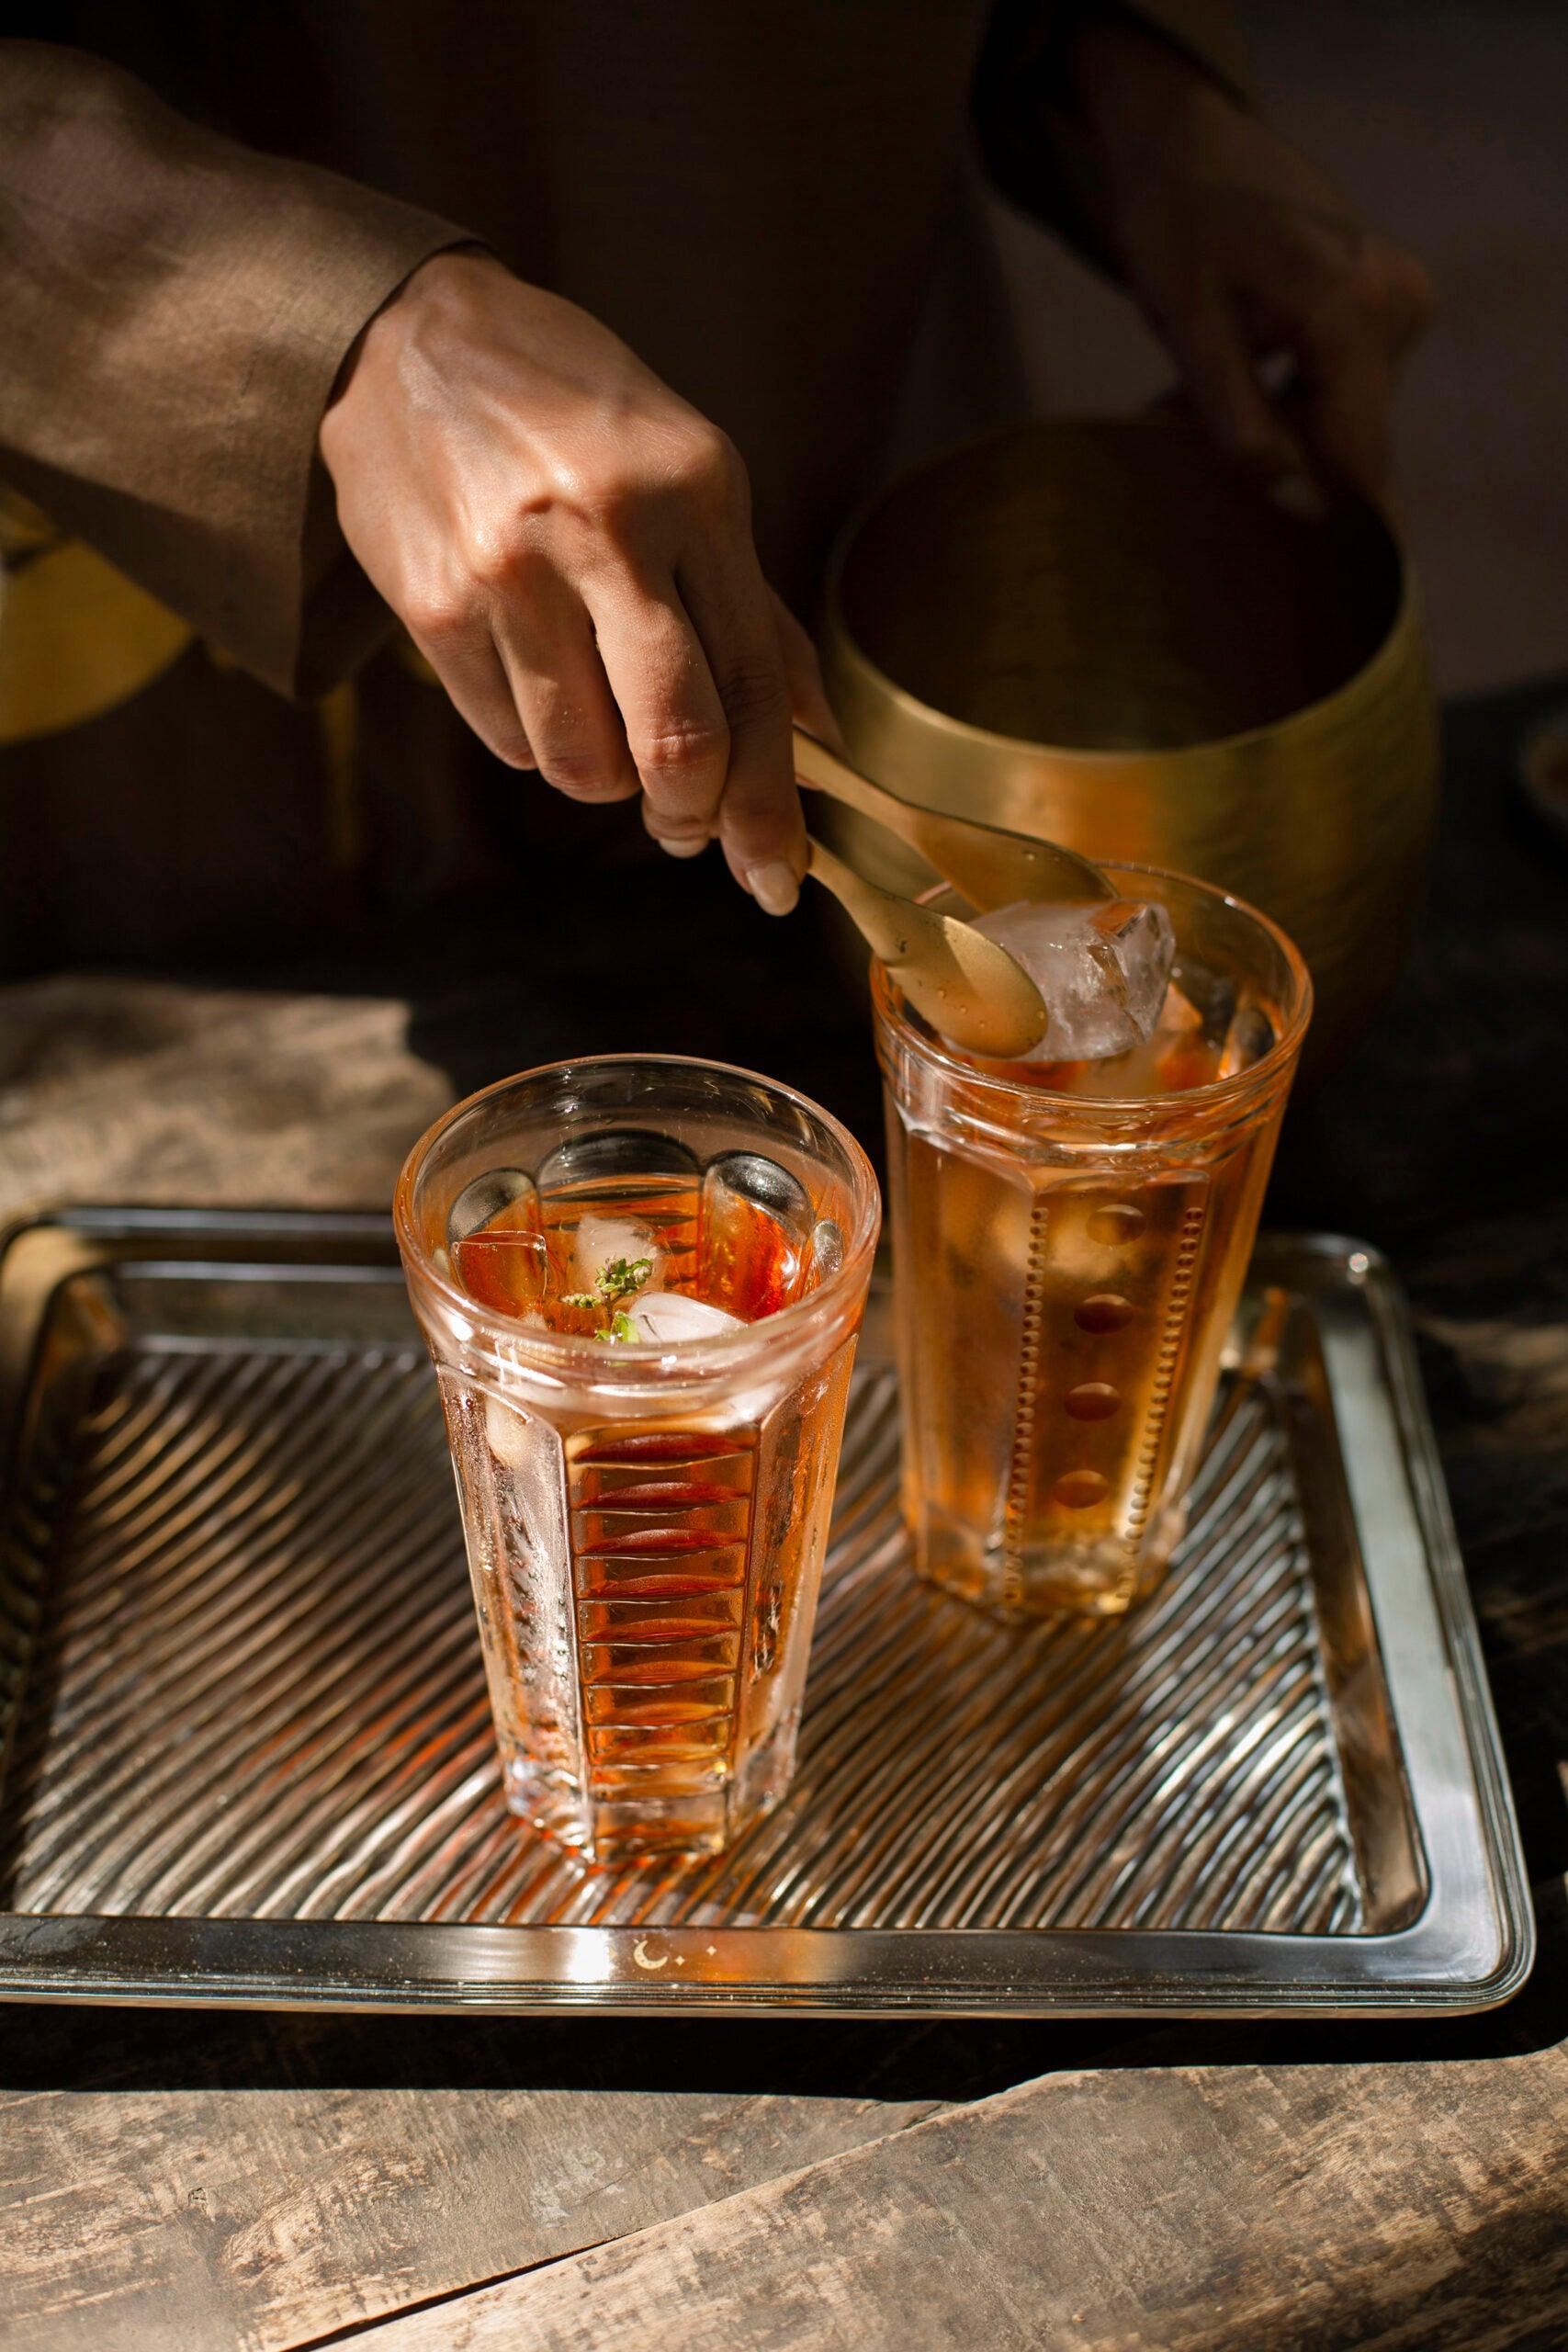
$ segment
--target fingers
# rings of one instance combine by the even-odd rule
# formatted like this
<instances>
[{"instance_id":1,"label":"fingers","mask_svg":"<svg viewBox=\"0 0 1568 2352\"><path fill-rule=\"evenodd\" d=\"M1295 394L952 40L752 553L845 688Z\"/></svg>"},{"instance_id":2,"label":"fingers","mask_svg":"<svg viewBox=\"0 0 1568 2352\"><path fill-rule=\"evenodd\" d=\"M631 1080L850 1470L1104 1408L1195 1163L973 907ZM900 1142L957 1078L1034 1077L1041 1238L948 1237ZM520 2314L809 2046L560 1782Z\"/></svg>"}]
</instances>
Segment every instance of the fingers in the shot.
<instances>
[{"instance_id":1,"label":"fingers","mask_svg":"<svg viewBox=\"0 0 1568 2352\"><path fill-rule=\"evenodd\" d=\"M615 558L594 568L586 591L600 650L645 796L644 822L668 850L690 854L717 832L732 873L769 912L786 913L795 902L806 862L805 831L795 783L790 733L791 697L777 627L751 541L749 485L739 458L724 435L688 419L667 450L658 495L620 502L608 536Z\"/></svg>"},{"instance_id":2,"label":"fingers","mask_svg":"<svg viewBox=\"0 0 1568 2352\"><path fill-rule=\"evenodd\" d=\"M1430 285L1419 265L1404 253L1380 245L1361 257L1359 266L1316 303L1302 322L1298 343L1307 397L1307 428L1312 447L1326 470L1342 476L1372 503L1386 507L1393 487L1391 422L1396 373L1402 357L1424 330L1433 308Z\"/></svg>"},{"instance_id":3,"label":"fingers","mask_svg":"<svg viewBox=\"0 0 1568 2352\"><path fill-rule=\"evenodd\" d=\"M1392 482L1391 416L1393 385L1393 366L1387 351L1363 335L1335 336L1308 343L1303 356L1306 397L1306 426L1312 448L1325 472L1344 479L1374 505L1386 505Z\"/></svg>"},{"instance_id":4,"label":"fingers","mask_svg":"<svg viewBox=\"0 0 1568 2352\"><path fill-rule=\"evenodd\" d=\"M728 764L718 810L718 833L729 869L769 913L787 913L795 906L807 862L806 830L795 777L791 730L794 697L776 615L748 536L707 541L682 567L678 582L722 704L728 730ZM797 650L795 663L804 691L807 675Z\"/></svg>"},{"instance_id":5,"label":"fingers","mask_svg":"<svg viewBox=\"0 0 1568 2352\"><path fill-rule=\"evenodd\" d=\"M1179 313L1173 311L1163 322L1167 339L1181 368L1190 396L1206 430L1222 454L1254 481L1265 485L1304 469L1301 447L1270 404L1258 379L1248 336L1235 308L1219 294L1212 294Z\"/></svg>"},{"instance_id":6,"label":"fingers","mask_svg":"<svg viewBox=\"0 0 1568 2352\"><path fill-rule=\"evenodd\" d=\"M452 623L434 615L421 627L411 626L410 633L465 721L500 761L514 768L526 769L538 765L502 662L488 627L472 616Z\"/></svg>"},{"instance_id":7,"label":"fingers","mask_svg":"<svg viewBox=\"0 0 1568 2352\"><path fill-rule=\"evenodd\" d=\"M718 833L732 872L769 912L788 912L795 902L807 854L789 734L792 713L829 741L837 735L810 640L757 576L755 588L693 597L705 619L711 651L673 584L657 594L627 570L595 594L592 610L567 582L542 573L511 594L492 595L488 629L470 616L462 626L435 621L415 635L460 712L495 753L514 767L535 766L551 786L579 801L613 801L642 794L649 831L673 855L694 855Z\"/></svg>"},{"instance_id":8,"label":"fingers","mask_svg":"<svg viewBox=\"0 0 1568 2352\"><path fill-rule=\"evenodd\" d=\"M805 628L773 589L768 591L795 722L841 753L845 748L835 715L828 699L815 645Z\"/></svg>"},{"instance_id":9,"label":"fingers","mask_svg":"<svg viewBox=\"0 0 1568 2352\"><path fill-rule=\"evenodd\" d=\"M831 741L837 733L808 637L767 589L755 559L742 495L705 503L685 561L671 567L670 544L650 549L629 535L574 579L523 532L509 531L475 569L479 597L446 615L431 612L415 635L462 714L496 754L515 766L535 765L552 786L581 801L608 801L641 795L647 829L673 855L694 855L717 835L732 873L768 912L786 913L795 903L807 854L794 771L792 717Z\"/></svg>"},{"instance_id":10,"label":"fingers","mask_svg":"<svg viewBox=\"0 0 1568 2352\"><path fill-rule=\"evenodd\" d=\"M658 586L627 570L593 591L592 618L601 656L623 720L628 754L644 797L644 822L652 836L673 855L691 856L705 848L716 831L730 756L730 727L703 647L671 582Z\"/></svg>"},{"instance_id":11,"label":"fingers","mask_svg":"<svg viewBox=\"0 0 1568 2352\"><path fill-rule=\"evenodd\" d=\"M543 575L531 582L527 593L494 602L491 621L492 642L520 727L531 749L531 762L552 787L582 803L615 801L636 797L640 786L588 613L576 594L560 580Z\"/></svg>"}]
</instances>

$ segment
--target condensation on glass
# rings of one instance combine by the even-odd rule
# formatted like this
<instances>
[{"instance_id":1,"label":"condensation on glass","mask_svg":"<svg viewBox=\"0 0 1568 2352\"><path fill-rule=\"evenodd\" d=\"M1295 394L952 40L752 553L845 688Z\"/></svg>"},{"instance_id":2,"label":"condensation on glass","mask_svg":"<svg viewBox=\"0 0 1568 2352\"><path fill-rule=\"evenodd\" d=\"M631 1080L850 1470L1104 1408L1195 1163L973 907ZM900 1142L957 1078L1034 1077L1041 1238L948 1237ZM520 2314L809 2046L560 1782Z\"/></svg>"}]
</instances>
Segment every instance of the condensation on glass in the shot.
<instances>
[{"instance_id":1,"label":"condensation on glass","mask_svg":"<svg viewBox=\"0 0 1568 2352\"><path fill-rule=\"evenodd\" d=\"M880 1211L871 1167L846 1131L799 1095L749 1073L679 1059L612 1057L536 1071L491 1089L449 1114L411 1155L397 1198L397 1226L412 1297L438 1369L509 1805L541 1830L597 1861L639 1852L712 1853L782 1794L790 1779L850 1376ZM678 1343L609 1344L588 1329L548 1329L531 1308L541 1267L570 1268L592 1222L596 1232L649 1237L662 1293L734 1310L734 1327Z\"/></svg>"},{"instance_id":2,"label":"condensation on glass","mask_svg":"<svg viewBox=\"0 0 1568 2352\"><path fill-rule=\"evenodd\" d=\"M960 1597L1017 1615L1118 1615L1156 1585L1186 1526L1186 1500L1217 1384L1222 1350L1244 1281L1283 1109L1311 1006L1302 959L1273 925L1220 892L1153 870L1123 869L1110 877L1129 897L1164 903L1175 925L1183 1013L1196 1025L1160 1047L1051 1073L976 1063L945 1046L908 1010L885 969L874 967L874 991L888 1117L889 1184L904 1429L904 1500L920 1572Z\"/></svg>"}]
</instances>

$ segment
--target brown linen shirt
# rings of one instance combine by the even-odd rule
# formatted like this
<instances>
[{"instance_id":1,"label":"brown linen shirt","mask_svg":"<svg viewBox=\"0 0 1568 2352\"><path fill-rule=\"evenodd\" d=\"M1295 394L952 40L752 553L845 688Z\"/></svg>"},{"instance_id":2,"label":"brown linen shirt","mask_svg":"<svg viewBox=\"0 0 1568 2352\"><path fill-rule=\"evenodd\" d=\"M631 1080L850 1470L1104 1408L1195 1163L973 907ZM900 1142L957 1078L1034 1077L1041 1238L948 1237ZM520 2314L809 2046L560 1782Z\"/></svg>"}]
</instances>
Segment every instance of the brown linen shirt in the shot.
<instances>
[{"instance_id":1,"label":"brown linen shirt","mask_svg":"<svg viewBox=\"0 0 1568 2352\"><path fill-rule=\"evenodd\" d=\"M50 13L50 31L79 47L0 41L0 478L170 608L221 659L287 695L317 695L353 671L390 623L339 536L315 435L338 368L365 322L429 254L468 237L601 317L738 444L749 466L762 561L784 594L808 611L823 554L874 466L951 197L988 0L346 0L233 10L224 0L152 0L133 10L79 0ZM1231 73L1211 0L1141 0L1147 19ZM77 854L47 810L48 781L28 796L29 855L45 865ZM127 724L115 739L149 793L142 830L155 829L155 742ZM190 731L176 743L187 830L200 801ZM1010 365L1005 335L966 356L977 376ZM1021 10L1038 55L1038 26L1064 25L1070 4ZM96 898L118 953L122 895L104 886ZM19 745L4 758L43 777L47 746ZM234 758L258 721L237 707ZM221 694L208 682L202 695L220 735Z\"/></svg>"},{"instance_id":2,"label":"brown linen shirt","mask_svg":"<svg viewBox=\"0 0 1568 2352\"><path fill-rule=\"evenodd\" d=\"M0 475L104 553L243 667L286 691L297 686L304 614L337 583L336 610L323 610L322 626L336 639L378 621L367 592L351 617L354 587L313 437L346 348L362 324L419 263L465 232L348 179L250 150L189 123L129 75L96 59L37 44L6 43L0 55Z\"/></svg>"},{"instance_id":3,"label":"brown linen shirt","mask_svg":"<svg viewBox=\"0 0 1568 2352\"><path fill-rule=\"evenodd\" d=\"M203 0L193 7L83 13L83 25L227 130L197 127L104 58L38 43L0 43L0 474L118 563L243 667L285 690L324 682L351 658L368 614L354 611L313 439L338 365L362 324L429 254L468 234L605 320L658 371L732 433L751 468L763 556L796 592L855 492L892 396L950 183L986 9L979 0L669 0L657 8L579 0L237 10ZM1145 0L1148 17L1213 54L1219 29L1206 0Z\"/></svg>"}]
</instances>

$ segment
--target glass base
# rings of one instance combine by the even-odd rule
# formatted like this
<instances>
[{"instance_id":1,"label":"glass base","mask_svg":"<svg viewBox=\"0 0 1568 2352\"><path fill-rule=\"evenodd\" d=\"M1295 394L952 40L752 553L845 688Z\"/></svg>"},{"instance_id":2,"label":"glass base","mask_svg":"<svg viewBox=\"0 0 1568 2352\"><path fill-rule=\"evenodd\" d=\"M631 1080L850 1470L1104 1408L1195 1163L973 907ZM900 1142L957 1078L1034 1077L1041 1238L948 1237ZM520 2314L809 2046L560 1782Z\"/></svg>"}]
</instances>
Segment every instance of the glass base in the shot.
<instances>
[{"instance_id":1,"label":"glass base","mask_svg":"<svg viewBox=\"0 0 1568 2352\"><path fill-rule=\"evenodd\" d=\"M1066 1617L1107 1620L1120 1617L1157 1589L1183 1529L1184 1515L1171 1513L1148 1532L1135 1551L1118 1538L1104 1536L1077 1544L1055 1543L1023 1546L1016 1555L972 1528L935 1523L913 1530L916 1569L922 1578L953 1597L1010 1621L1026 1621Z\"/></svg>"},{"instance_id":2,"label":"glass base","mask_svg":"<svg viewBox=\"0 0 1568 2352\"><path fill-rule=\"evenodd\" d=\"M646 1789L624 1786L612 1792L588 1793L560 1775L516 1756L503 1763L503 1786L507 1808L538 1832L592 1867L634 1863L649 1859L699 1860L722 1852L742 1831L777 1805L793 1778L799 1718L798 1709L782 1721L745 1759L737 1774L698 1787Z\"/></svg>"}]
</instances>

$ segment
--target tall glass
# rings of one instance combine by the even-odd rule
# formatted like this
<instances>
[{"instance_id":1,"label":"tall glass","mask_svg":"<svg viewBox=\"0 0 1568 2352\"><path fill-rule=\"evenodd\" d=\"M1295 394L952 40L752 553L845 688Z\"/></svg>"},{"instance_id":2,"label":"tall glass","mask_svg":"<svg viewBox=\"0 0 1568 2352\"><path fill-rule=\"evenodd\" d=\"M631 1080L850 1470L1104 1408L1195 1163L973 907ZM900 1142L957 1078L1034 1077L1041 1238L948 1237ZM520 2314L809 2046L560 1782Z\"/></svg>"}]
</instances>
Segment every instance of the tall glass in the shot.
<instances>
[{"instance_id":1,"label":"tall glass","mask_svg":"<svg viewBox=\"0 0 1568 2352\"><path fill-rule=\"evenodd\" d=\"M651 1852L714 1852L789 1783L852 1364L880 1216L874 1174L848 1131L796 1092L739 1069L672 1057L609 1057L547 1068L495 1085L449 1112L414 1148L401 1173L394 1216L412 1298L435 1363L448 1428L508 1804L544 1832L597 1861ZM676 1343L548 1328L532 1303L592 1234L659 1261L659 1288L759 1317Z\"/></svg>"},{"instance_id":2,"label":"tall glass","mask_svg":"<svg viewBox=\"0 0 1568 2352\"><path fill-rule=\"evenodd\" d=\"M1195 1023L1162 1051L1032 1077L1023 1067L978 1064L944 1046L908 1011L885 968L873 967L878 1043L888 1113L889 1182L904 1423L904 1498L920 1572L959 1596L1016 1616L1118 1615L1156 1586L1185 1526L1185 1502L1217 1385L1221 1354L1247 1270L1281 1117L1310 1011L1311 985L1298 952L1269 921L1216 889L1153 869L1109 869L1124 897L1161 901L1173 918L1183 1011Z\"/></svg>"}]
</instances>

